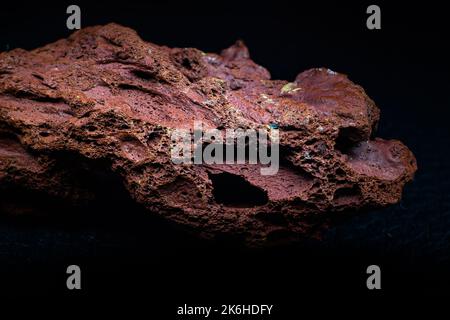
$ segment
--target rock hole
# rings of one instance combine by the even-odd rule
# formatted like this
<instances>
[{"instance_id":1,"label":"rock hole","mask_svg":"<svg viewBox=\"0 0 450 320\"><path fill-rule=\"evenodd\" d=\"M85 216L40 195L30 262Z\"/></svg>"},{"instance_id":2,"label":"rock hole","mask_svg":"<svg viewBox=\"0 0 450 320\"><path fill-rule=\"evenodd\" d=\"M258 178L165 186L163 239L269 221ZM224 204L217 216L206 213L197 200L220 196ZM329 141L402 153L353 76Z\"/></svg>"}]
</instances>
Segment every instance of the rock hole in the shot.
<instances>
[{"instance_id":1,"label":"rock hole","mask_svg":"<svg viewBox=\"0 0 450 320\"><path fill-rule=\"evenodd\" d=\"M88 125L90 126L87 126L87 130L90 132L95 132L97 129L97 127L92 125Z\"/></svg>"},{"instance_id":2,"label":"rock hole","mask_svg":"<svg viewBox=\"0 0 450 320\"><path fill-rule=\"evenodd\" d=\"M132 73L137 77L143 80L150 81L157 81L155 74L151 72L140 70L133 70Z\"/></svg>"},{"instance_id":3,"label":"rock hole","mask_svg":"<svg viewBox=\"0 0 450 320\"><path fill-rule=\"evenodd\" d=\"M19 98L27 99L39 102L50 103L59 103L64 102L64 99L59 97L43 96L40 95L33 92L20 90L16 92L6 92L6 93L16 97Z\"/></svg>"},{"instance_id":4,"label":"rock hole","mask_svg":"<svg viewBox=\"0 0 450 320\"><path fill-rule=\"evenodd\" d=\"M346 172L342 169L341 168L337 168L335 172L335 175L338 177L344 177L346 176Z\"/></svg>"},{"instance_id":5,"label":"rock hole","mask_svg":"<svg viewBox=\"0 0 450 320\"><path fill-rule=\"evenodd\" d=\"M192 70L192 62L194 62L187 58L184 58L182 61L181 65L187 69L190 70Z\"/></svg>"},{"instance_id":6,"label":"rock hole","mask_svg":"<svg viewBox=\"0 0 450 320\"><path fill-rule=\"evenodd\" d=\"M363 140L364 140L363 134L358 128L352 127L344 127L339 129L339 132L337 138L335 142L335 149L339 151L344 154L348 154L353 147L359 142Z\"/></svg>"},{"instance_id":7,"label":"rock hole","mask_svg":"<svg viewBox=\"0 0 450 320\"><path fill-rule=\"evenodd\" d=\"M224 172L215 174L209 172L209 177L213 185L213 195L216 201L217 202L230 207L237 207L246 208L264 205L268 202L268 197L266 192L259 188L252 185L246 180L243 177Z\"/></svg>"},{"instance_id":8,"label":"rock hole","mask_svg":"<svg viewBox=\"0 0 450 320\"><path fill-rule=\"evenodd\" d=\"M338 189L335 191L334 198L335 205L348 205L359 202L361 197L361 192L358 186L353 186L351 187L346 187Z\"/></svg>"}]
</instances>

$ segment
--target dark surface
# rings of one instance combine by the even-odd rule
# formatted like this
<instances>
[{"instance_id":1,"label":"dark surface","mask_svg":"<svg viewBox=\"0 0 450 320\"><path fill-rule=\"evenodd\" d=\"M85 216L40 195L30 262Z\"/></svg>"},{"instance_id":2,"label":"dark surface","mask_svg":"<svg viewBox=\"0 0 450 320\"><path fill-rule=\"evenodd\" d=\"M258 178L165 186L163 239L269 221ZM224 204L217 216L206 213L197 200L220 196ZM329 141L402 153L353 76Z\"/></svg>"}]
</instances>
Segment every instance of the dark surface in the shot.
<instances>
[{"instance_id":1,"label":"dark surface","mask_svg":"<svg viewBox=\"0 0 450 320\"><path fill-rule=\"evenodd\" d=\"M160 5L82 5L82 24L86 26L114 21L137 30L143 39L168 46L195 47L205 51L219 51L240 38L245 41L254 60L271 71L273 78L292 79L303 69L323 66L349 75L351 80L361 85L381 109L380 137L402 140L416 155L419 168L414 182L407 186L402 203L388 208L359 214L329 230L321 242L312 240L300 246L251 251L233 246L225 240L219 243L200 241L178 229L146 215L122 198L105 192L104 201L93 208L83 208L66 215L67 208L38 197L44 212L55 210L57 218L0 217L0 294L47 293L75 294L65 290L65 269L68 264L78 264L82 267L84 289L79 294L135 295L157 293L158 299L173 306L189 302L280 303L285 313L295 308L291 302L301 297L334 297L338 295L389 296L444 293L450 284L450 196L449 129L450 85L447 43L449 39L442 8L435 4L428 6L382 6L382 31L370 31L365 28L365 5L341 7L323 4L312 7L294 7L289 4L277 4L273 10L265 6L256 13L246 9L226 8L218 14L204 11L208 4L178 8L175 13ZM69 35L65 25L65 4L58 3L48 8L33 8L18 4L14 7L3 7L0 13L0 50L20 47L31 49ZM381 292L368 292L365 288L365 268L370 264L380 264L383 274ZM21 195L0 193L3 199ZM105 215L113 207L113 215Z\"/></svg>"}]
</instances>

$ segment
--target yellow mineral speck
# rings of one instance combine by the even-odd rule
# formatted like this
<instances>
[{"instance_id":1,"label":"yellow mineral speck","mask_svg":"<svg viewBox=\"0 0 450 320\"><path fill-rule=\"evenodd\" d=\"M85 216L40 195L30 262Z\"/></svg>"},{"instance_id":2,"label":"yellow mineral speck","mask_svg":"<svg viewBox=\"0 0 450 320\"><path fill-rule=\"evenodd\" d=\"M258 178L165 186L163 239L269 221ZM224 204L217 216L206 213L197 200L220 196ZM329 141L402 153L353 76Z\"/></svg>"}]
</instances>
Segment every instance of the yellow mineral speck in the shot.
<instances>
[{"instance_id":1,"label":"yellow mineral speck","mask_svg":"<svg viewBox=\"0 0 450 320\"><path fill-rule=\"evenodd\" d=\"M295 92L299 90L301 90L302 89L295 84L296 83L291 82L286 84L281 88L281 93L283 94Z\"/></svg>"}]
</instances>

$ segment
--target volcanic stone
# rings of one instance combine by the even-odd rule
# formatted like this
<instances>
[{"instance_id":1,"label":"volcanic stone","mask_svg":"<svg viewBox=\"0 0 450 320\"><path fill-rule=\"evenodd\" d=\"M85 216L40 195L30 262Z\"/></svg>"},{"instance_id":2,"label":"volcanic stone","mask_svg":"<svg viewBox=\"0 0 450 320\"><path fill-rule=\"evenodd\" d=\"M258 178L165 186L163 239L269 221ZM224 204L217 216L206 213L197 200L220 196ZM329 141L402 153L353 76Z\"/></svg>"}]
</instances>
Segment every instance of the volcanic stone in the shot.
<instances>
[{"instance_id":1,"label":"volcanic stone","mask_svg":"<svg viewBox=\"0 0 450 320\"><path fill-rule=\"evenodd\" d=\"M133 200L148 210L206 237L229 235L241 238L248 244L259 244L285 239L295 239L314 236L334 217L356 209L384 206L399 202L404 184L412 179L417 166L413 154L399 141L373 138L379 117L379 110L361 87L351 82L346 76L324 68L313 69L300 73L293 82L271 80L269 72L251 60L247 49L241 41L219 54L207 53L191 48L170 48L145 42L133 30L114 24L104 26L89 27L74 33L70 37L31 51L17 49L0 54L0 185L3 190L18 187L47 194L53 198L75 203L95 198L90 182L78 178L75 167L81 165L96 178L99 170L105 175L114 175ZM175 165L170 158L170 132L175 128L192 128L196 119L214 128L279 128L281 167L276 175L261 176L259 165Z\"/></svg>"}]
</instances>

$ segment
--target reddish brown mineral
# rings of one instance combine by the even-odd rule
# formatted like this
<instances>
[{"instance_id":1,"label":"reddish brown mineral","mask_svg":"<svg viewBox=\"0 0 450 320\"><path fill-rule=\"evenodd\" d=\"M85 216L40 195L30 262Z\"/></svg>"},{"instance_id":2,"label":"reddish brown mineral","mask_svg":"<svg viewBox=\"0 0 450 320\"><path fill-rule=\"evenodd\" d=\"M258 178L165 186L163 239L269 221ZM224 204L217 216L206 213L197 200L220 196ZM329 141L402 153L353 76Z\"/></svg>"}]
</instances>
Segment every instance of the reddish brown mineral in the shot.
<instances>
[{"instance_id":1,"label":"reddish brown mineral","mask_svg":"<svg viewBox=\"0 0 450 320\"><path fill-rule=\"evenodd\" d=\"M299 74L293 83L271 79L267 70L251 61L247 49L240 41L219 55L190 48L169 48L145 42L132 30L115 24L80 30L68 38L31 51L18 49L0 54L0 185L3 189L18 186L34 191L42 191L56 198L75 201L96 196L89 193L89 186L71 173L73 161L68 164L67 159L80 159L89 169L103 166L106 172L117 175L132 198L151 212L183 225L205 236L232 234L254 244L286 237L312 236L337 211L387 205L399 202L404 184L412 179L417 166L413 154L399 141L373 138L380 112L361 87L352 83L346 76L327 69L312 69ZM192 128L196 119L213 128L267 128L271 123L279 126L281 166L277 175L261 176L258 165L217 165L173 164L170 155L170 132L175 128Z\"/></svg>"}]
</instances>

